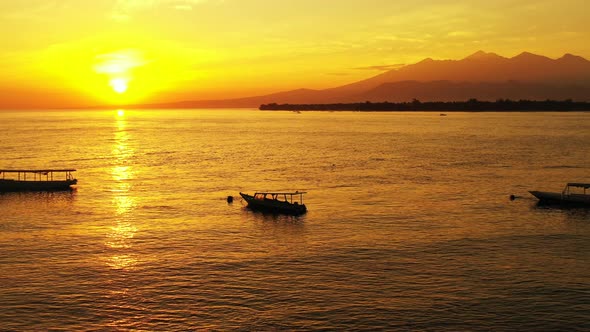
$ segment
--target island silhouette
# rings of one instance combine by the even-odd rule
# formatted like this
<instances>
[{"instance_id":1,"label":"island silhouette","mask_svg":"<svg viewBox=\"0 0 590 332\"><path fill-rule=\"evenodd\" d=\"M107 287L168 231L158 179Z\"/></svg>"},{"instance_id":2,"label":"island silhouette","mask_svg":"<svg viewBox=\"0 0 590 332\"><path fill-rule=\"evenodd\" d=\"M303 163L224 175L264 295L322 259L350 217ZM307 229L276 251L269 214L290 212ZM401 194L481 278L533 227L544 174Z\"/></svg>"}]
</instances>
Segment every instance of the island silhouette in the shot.
<instances>
[{"instance_id":1,"label":"island silhouette","mask_svg":"<svg viewBox=\"0 0 590 332\"><path fill-rule=\"evenodd\" d=\"M515 101L508 99L499 99L493 102L474 99L463 101L444 102L440 101L436 102L423 102L415 99L411 102L402 102L398 103L386 102L373 103L368 101L361 103L314 104L278 104L274 103L260 105L259 110L280 110L303 111L356 111L367 112L390 111L420 111L427 112L431 111L460 112L483 112L487 111L502 112L510 112L517 111L521 112L540 111L562 112L575 111L590 111L590 103L586 102L575 102L570 99L562 101L548 100L543 101L527 100L521 100Z\"/></svg>"}]
</instances>

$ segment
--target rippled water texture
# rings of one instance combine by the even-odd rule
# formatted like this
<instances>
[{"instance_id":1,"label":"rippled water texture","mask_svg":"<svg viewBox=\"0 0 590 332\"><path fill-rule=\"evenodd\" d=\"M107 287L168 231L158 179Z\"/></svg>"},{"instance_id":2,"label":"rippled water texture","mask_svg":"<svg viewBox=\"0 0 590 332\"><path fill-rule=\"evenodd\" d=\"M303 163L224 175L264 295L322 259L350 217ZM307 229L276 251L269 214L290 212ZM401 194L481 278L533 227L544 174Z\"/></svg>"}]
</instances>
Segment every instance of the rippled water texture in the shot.
<instances>
[{"instance_id":1,"label":"rippled water texture","mask_svg":"<svg viewBox=\"0 0 590 332\"><path fill-rule=\"evenodd\" d=\"M317 330L397 330L582 331L590 328L590 211L582 209L565 210L537 207L528 190L560 191L566 182L590 182L590 113L451 113L445 118L433 113L381 113L218 111L128 111L119 116L113 111L0 113L1 168L77 168L78 190L61 193L21 193L0 195L0 330ZM308 213L301 217L272 216L248 211L240 199L229 205L225 197L255 190L307 190ZM511 193L520 197L510 202Z\"/></svg>"}]
</instances>

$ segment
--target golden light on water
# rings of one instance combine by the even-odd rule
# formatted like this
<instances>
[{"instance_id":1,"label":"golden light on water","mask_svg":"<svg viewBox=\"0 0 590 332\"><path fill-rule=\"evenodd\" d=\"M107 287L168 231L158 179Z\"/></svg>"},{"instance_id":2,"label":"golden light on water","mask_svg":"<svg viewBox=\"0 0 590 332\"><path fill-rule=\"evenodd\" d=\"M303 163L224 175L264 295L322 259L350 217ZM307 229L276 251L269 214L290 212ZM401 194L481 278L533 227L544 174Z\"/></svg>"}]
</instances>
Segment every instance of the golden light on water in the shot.
<instances>
[{"instance_id":1,"label":"golden light on water","mask_svg":"<svg viewBox=\"0 0 590 332\"><path fill-rule=\"evenodd\" d=\"M125 189L121 188L114 192L118 194L113 198L113 202L115 209L115 211L117 215L123 215L130 211L134 208L135 204L134 200L128 196L126 194L127 186Z\"/></svg>"},{"instance_id":2,"label":"golden light on water","mask_svg":"<svg viewBox=\"0 0 590 332\"><path fill-rule=\"evenodd\" d=\"M119 222L111 228L111 232L107 236L107 240L106 244L111 248L118 249L127 249L131 248L131 240L134 236L137 230L138 229L128 222Z\"/></svg>"},{"instance_id":3,"label":"golden light on water","mask_svg":"<svg viewBox=\"0 0 590 332\"><path fill-rule=\"evenodd\" d=\"M112 197L112 206L117 219L112 227L110 232L106 235L105 245L109 248L113 250L106 258L106 265L113 269L126 270L131 270L138 263L138 259L133 249L133 240L138 228L134 225L132 215L136 205L135 199L129 194L130 186L128 182L134 175L132 166L129 166L129 160L134 154L134 149L129 146L128 142L131 138L127 129L127 121L124 110L118 109L115 121L115 140L112 149L112 156L116 163L111 169L111 176L113 180Z\"/></svg>"},{"instance_id":4,"label":"golden light on water","mask_svg":"<svg viewBox=\"0 0 590 332\"><path fill-rule=\"evenodd\" d=\"M137 259L130 255L115 255L111 257L111 258L107 263L108 266L114 269L119 269L117 270L125 269L129 270L133 268L137 263Z\"/></svg>"}]
</instances>

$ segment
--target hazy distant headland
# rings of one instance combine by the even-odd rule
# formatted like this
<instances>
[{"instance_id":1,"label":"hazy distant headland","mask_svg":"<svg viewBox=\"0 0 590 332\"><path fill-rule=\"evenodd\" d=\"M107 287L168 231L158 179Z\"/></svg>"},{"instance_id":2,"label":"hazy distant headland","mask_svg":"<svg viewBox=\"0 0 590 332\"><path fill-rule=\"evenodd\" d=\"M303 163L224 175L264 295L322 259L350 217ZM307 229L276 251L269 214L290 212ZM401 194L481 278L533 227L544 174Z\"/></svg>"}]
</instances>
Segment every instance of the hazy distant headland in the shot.
<instances>
[{"instance_id":1,"label":"hazy distant headland","mask_svg":"<svg viewBox=\"0 0 590 332\"><path fill-rule=\"evenodd\" d=\"M274 103L261 105L259 109L264 110L319 111L363 111L367 112L394 111L405 111L468 112L482 112L489 111L512 112L556 111L564 112L569 111L590 111L590 103L586 102L577 102L570 100L559 101L549 100L541 101L523 100L515 101L502 99L492 102L472 99L467 101L443 102L421 102L417 99L410 102L395 103L389 102L383 102L373 103L368 101L363 103L310 104L278 104Z\"/></svg>"},{"instance_id":2,"label":"hazy distant headland","mask_svg":"<svg viewBox=\"0 0 590 332\"><path fill-rule=\"evenodd\" d=\"M235 99L217 100L186 101L153 105L142 105L136 107L183 108L257 108L263 104L337 104L380 103L386 101L393 103L400 103L400 108L413 106L406 104L414 99L421 100L424 108L426 102L451 102L454 110L462 105L453 102L473 99L492 102L500 99L537 101L554 100L574 100L580 102L590 102L590 61L578 56L566 54L556 59L524 52L512 58L508 58L492 53L479 51L461 60L434 60L429 58L414 64L407 65L386 71L376 76L360 81L338 87L320 90L300 89L259 96ZM428 106L436 107L436 103Z\"/></svg>"}]
</instances>

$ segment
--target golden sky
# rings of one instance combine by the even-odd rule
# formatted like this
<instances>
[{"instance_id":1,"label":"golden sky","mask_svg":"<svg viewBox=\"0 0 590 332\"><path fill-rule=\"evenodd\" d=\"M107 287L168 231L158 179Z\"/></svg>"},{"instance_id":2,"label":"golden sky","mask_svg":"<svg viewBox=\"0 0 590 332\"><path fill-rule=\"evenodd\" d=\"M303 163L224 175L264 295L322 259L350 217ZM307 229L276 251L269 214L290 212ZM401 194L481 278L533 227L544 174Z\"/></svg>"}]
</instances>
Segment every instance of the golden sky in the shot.
<instances>
[{"instance_id":1,"label":"golden sky","mask_svg":"<svg viewBox=\"0 0 590 332\"><path fill-rule=\"evenodd\" d=\"M377 75L380 67L414 63L428 57L439 59L458 59L480 50L511 56L527 51L555 58L569 52L590 59L590 5L586 0L536 1L479 0L463 1L433 0L63 0L0 0L0 108L45 107L67 107L87 105L165 102L183 100L220 99L259 95L300 88L329 88Z\"/></svg>"}]
</instances>

